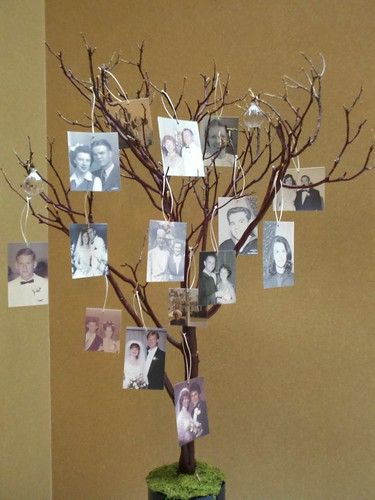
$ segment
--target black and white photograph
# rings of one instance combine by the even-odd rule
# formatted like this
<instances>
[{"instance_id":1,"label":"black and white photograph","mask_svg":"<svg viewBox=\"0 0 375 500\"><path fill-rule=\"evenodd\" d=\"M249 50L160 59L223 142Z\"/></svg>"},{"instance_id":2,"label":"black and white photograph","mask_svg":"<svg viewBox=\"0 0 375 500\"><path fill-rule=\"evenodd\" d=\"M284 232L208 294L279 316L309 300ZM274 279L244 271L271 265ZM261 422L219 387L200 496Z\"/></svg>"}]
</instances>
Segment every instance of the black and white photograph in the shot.
<instances>
[{"instance_id":1,"label":"black and white photograph","mask_svg":"<svg viewBox=\"0 0 375 500\"><path fill-rule=\"evenodd\" d=\"M310 168L301 168L299 171L293 168L288 169L283 179L283 184L290 186L304 186L298 189L293 189L286 187L282 187L278 192L273 202L274 209L286 211L320 211L324 209L325 199L325 183L315 187L310 187L310 185L325 179L325 167L312 167Z\"/></svg>"},{"instance_id":2,"label":"black and white photograph","mask_svg":"<svg viewBox=\"0 0 375 500\"><path fill-rule=\"evenodd\" d=\"M150 328L128 327L126 330L126 337L124 366L123 389L142 389L163 390L164 386L165 353L166 349L166 330L159 328Z\"/></svg>"},{"instance_id":3,"label":"black and white photograph","mask_svg":"<svg viewBox=\"0 0 375 500\"><path fill-rule=\"evenodd\" d=\"M148 97L146 98L132 99L125 101L118 105L118 116L121 122L127 125L129 130L129 137L125 138L119 135L119 145L120 149L130 148L133 141L139 142L146 147L152 144L153 140L153 132L150 102Z\"/></svg>"},{"instance_id":4,"label":"black and white photograph","mask_svg":"<svg viewBox=\"0 0 375 500\"><path fill-rule=\"evenodd\" d=\"M169 300L168 314L170 325L183 326L207 327L207 313L204 307L198 305L198 288L169 288L168 298Z\"/></svg>"},{"instance_id":5,"label":"black and white photograph","mask_svg":"<svg viewBox=\"0 0 375 500\"><path fill-rule=\"evenodd\" d=\"M286 287L294 286L294 222L280 222L271 221L263 223L263 281L265 289L271 288Z\"/></svg>"},{"instance_id":6,"label":"black and white photograph","mask_svg":"<svg viewBox=\"0 0 375 500\"><path fill-rule=\"evenodd\" d=\"M32 242L27 245L24 243L8 243L8 307L35 306L48 304L48 242Z\"/></svg>"},{"instance_id":7,"label":"black and white photograph","mask_svg":"<svg viewBox=\"0 0 375 500\"><path fill-rule=\"evenodd\" d=\"M235 163L235 157L237 153L238 135L238 127L239 121L238 117L216 117L208 114L200 123L199 126L201 137L201 142L204 147L204 165L210 165L214 164L219 167L233 167Z\"/></svg>"},{"instance_id":8,"label":"black and white photograph","mask_svg":"<svg viewBox=\"0 0 375 500\"><path fill-rule=\"evenodd\" d=\"M121 186L120 181L119 144L118 134L114 132L102 133L78 132L68 131L68 149L70 169L70 186L72 191L91 191L102 192L119 191Z\"/></svg>"},{"instance_id":9,"label":"black and white photograph","mask_svg":"<svg viewBox=\"0 0 375 500\"><path fill-rule=\"evenodd\" d=\"M235 290L236 284L236 255L234 251L223 251L215 252L200 252L199 261L199 285L198 304L202 306L217 304L232 304L236 302L236 294Z\"/></svg>"},{"instance_id":10,"label":"black and white photograph","mask_svg":"<svg viewBox=\"0 0 375 500\"><path fill-rule=\"evenodd\" d=\"M228 197L218 197L218 225L219 249L224 251L233 250L236 245L249 225L255 218L257 213L256 202L256 198L251 196L245 196L237 199ZM258 231L255 227L240 250L239 255L258 255Z\"/></svg>"},{"instance_id":11,"label":"black and white photograph","mask_svg":"<svg viewBox=\"0 0 375 500\"><path fill-rule=\"evenodd\" d=\"M184 445L208 434L209 432L209 426L206 399L204 387L204 379L201 377L197 377L184 382L174 385L174 392L176 419L178 441L180 446Z\"/></svg>"},{"instance_id":12,"label":"black and white photograph","mask_svg":"<svg viewBox=\"0 0 375 500\"><path fill-rule=\"evenodd\" d=\"M199 291L198 288L187 288L187 302L188 306L187 313L187 326L193 327L206 328L208 327L207 311L205 307L199 305L198 300Z\"/></svg>"},{"instance_id":13,"label":"black and white photograph","mask_svg":"<svg viewBox=\"0 0 375 500\"><path fill-rule=\"evenodd\" d=\"M113 309L91 308L86 308L85 319L85 326L84 349L87 351L92 351L110 353L120 353L120 347L121 310Z\"/></svg>"},{"instance_id":14,"label":"black and white photograph","mask_svg":"<svg viewBox=\"0 0 375 500\"><path fill-rule=\"evenodd\" d=\"M71 255L71 266L73 279L83 278L87 278L106 275L108 271L107 232L107 224L70 224L70 231Z\"/></svg>"},{"instance_id":15,"label":"black and white photograph","mask_svg":"<svg viewBox=\"0 0 375 500\"><path fill-rule=\"evenodd\" d=\"M178 176L201 177L205 175L203 160L203 155L198 126L197 122L184 120L178 120L162 117L158 117L158 122L162 161L164 173L169 176Z\"/></svg>"},{"instance_id":16,"label":"black and white photograph","mask_svg":"<svg viewBox=\"0 0 375 500\"><path fill-rule=\"evenodd\" d=\"M185 257L186 235L187 223L150 220L149 224L148 243L147 276L147 282L160 282L183 281L185 270Z\"/></svg>"}]
</instances>

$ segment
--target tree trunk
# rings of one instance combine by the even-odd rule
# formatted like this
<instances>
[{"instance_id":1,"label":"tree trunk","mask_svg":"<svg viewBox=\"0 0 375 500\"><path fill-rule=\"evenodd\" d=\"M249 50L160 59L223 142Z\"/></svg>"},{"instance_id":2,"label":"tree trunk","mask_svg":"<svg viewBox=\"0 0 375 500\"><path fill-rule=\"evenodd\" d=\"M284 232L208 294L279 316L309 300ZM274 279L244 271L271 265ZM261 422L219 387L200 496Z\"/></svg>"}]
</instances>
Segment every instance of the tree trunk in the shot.
<instances>
[{"instance_id":1,"label":"tree trunk","mask_svg":"<svg viewBox=\"0 0 375 500\"><path fill-rule=\"evenodd\" d=\"M181 445L181 449L179 463L179 472L186 474L194 474L196 469L195 450L195 445L194 441L182 446Z\"/></svg>"}]
</instances>

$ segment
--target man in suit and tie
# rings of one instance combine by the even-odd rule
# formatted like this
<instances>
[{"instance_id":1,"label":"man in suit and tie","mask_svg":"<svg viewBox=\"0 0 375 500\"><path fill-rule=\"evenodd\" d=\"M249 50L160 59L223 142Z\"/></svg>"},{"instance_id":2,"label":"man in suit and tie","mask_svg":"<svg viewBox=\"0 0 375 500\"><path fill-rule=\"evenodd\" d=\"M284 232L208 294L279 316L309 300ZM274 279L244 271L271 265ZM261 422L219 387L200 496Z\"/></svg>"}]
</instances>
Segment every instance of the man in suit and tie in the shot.
<instances>
[{"instance_id":1,"label":"man in suit and tie","mask_svg":"<svg viewBox=\"0 0 375 500\"><path fill-rule=\"evenodd\" d=\"M297 211L303 210L307 211L311 211L322 210L323 206L322 199L318 190L313 188L309 187L311 183L309 175L303 175L301 178L301 183L303 184L304 188L297 191L296 196L294 203Z\"/></svg>"},{"instance_id":2,"label":"man in suit and tie","mask_svg":"<svg viewBox=\"0 0 375 500\"><path fill-rule=\"evenodd\" d=\"M147 354L144 369L144 377L148 382L148 389L164 389L164 374L165 356L165 352L158 347L159 339L159 332L155 330L150 330L147 334Z\"/></svg>"},{"instance_id":3,"label":"man in suit and tie","mask_svg":"<svg viewBox=\"0 0 375 500\"><path fill-rule=\"evenodd\" d=\"M216 253L207 253L204 258L203 265L203 269L200 275L199 283L198 302L199 305L204 306L217 303L217 298L218 294L217 287L217 277L215 272L216 262Z\"/></svg>"},{"instance_id":4,"label":"man in suit and tie","mask_svg":"<svg viewBox=\"0 0 375 500\"><path fill-rule=\"evenodd\" d=\"M195 437L200 437L209 434L209 429L207 411L207 406L205 401L201 397L201 387L197 382L193 382L189 388L191 400L193 407L191 411L191 415L194 421L197 425Z\"/></svg>"},{"instance_id":5,"label":"man in suit and tie","mask_svg":"<svg viewBox=\"0 0 375 500\"><path fill-rule=\"evenodd\" d=\"M94 171L94 175L98 175L102 181L102 191L118 191L120 188L120 176L119 167L114 165L113 160L113 153L111 144L105 139L94 140L91 145L91 149L94 161L98 168L98 170Z\"/></svg>"},{"instance_id":6,"label":"man in suit and tie","mask_svg":"<svg viewBox=\"0 0 375 500\"><path fill-rule=\"evenodd\" d=\"M182 252L183 250L183 242L176 240L173 242L172 253L168 259L168 269L170 276L170 280L175 281L183 281L184 277L185 257Z\"/></svg>"}]
</instances>

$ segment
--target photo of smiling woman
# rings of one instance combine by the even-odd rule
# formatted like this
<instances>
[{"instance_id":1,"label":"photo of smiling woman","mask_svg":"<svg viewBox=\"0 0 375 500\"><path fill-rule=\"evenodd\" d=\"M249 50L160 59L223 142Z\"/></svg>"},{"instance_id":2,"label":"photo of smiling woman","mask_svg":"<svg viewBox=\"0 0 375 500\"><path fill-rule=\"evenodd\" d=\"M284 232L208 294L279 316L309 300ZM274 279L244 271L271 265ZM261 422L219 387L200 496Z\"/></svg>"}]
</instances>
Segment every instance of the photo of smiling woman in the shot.
<instances>
[{"instance_id":1,"label":"photo of smiling woman","mask_svg":"<svg viewBox=\"0 0 375 500\"><path fill-rule=\"evenodd\" d=\"M268 288L289 287L294 285L294 222L264 222L264 237L263 268L264 288Z\"/></svg>"},{"instance_id":2,"label":"photo of smiling woman","mask_svg":"<svg viewBox=\"0 0 375 500\"><path fill-rule=\"evenodd\" d=\"M90 170L92 163L92 156L90 148L87 146L80 145L70 152L71 164L73 168L73 172L70 178L71 191L102 191L102 182L99 176L94 176Z\"/></svg>"}]
</instances>

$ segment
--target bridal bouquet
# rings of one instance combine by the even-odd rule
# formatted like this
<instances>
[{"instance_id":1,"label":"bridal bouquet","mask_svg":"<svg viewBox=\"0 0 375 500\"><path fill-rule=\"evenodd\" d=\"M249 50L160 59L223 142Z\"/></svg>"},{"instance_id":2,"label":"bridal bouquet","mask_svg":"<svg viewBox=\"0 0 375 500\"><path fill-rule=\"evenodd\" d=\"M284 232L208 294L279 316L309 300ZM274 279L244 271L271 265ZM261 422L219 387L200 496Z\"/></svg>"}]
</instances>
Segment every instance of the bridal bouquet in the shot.
<instances>
[{"instance_id":1,"label":"bridal bouquet","mask_svg":"<svg viewBox=\"0 0 375 500\"><path fill-rule=\"evenodd\" d=\"M140 375L139 377L131 379L130 380L128 386L129 389L145 389L147 388L147 384Z\"/></svg>"}]
</instances>

